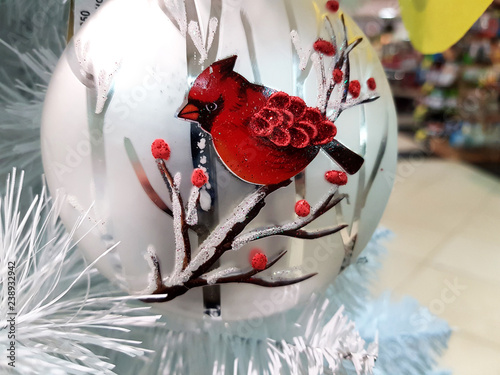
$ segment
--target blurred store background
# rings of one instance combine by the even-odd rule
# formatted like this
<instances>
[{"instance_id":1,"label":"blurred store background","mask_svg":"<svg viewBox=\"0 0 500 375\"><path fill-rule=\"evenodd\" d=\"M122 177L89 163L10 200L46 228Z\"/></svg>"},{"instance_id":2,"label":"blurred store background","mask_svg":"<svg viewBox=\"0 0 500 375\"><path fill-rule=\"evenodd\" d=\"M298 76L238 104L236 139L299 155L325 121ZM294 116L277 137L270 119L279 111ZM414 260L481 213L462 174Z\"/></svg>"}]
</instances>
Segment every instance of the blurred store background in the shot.
<instances>
[{"instance_id":1,"label":"blurred store background","mask_svg":"<svg viewBox=\"0 0 500 375\"><path fill-rule=\"evenodd\" d=\"M398 113L399 162L394 191L381 223L395 234L387 244L388 254L381 273L381 279L373 291L377 293L390 289L395 300L407 294L415 297L436 315L447 320L455 330L447 352L440 364L457 375L500 374L500 1L495 1L460 41L443 53L423 56L413 48L403 23L398 1L368 0L353 13L355 19L376 48L382 61L391 85Z\"/></svg>"},{"instance_id":2,"label":"blurred store background","mask_svg":"<svg viewBox=\"0 0 500 375\"><path fill-rule=\"evenodd\" d=\"M369 2L355 12L355 19L376 48L391 84L398 112L399 130L402 136L401 152L412 151L411 143L405 140L413 140L422 148L438 156L471 163L500 175L500 110L499 106L500 64L500 1L495 1L460 41L445 52L433 55L422 55L413 49L401 18L398 3L394 1L375 0Z\"/></svg>"}]
</instances>

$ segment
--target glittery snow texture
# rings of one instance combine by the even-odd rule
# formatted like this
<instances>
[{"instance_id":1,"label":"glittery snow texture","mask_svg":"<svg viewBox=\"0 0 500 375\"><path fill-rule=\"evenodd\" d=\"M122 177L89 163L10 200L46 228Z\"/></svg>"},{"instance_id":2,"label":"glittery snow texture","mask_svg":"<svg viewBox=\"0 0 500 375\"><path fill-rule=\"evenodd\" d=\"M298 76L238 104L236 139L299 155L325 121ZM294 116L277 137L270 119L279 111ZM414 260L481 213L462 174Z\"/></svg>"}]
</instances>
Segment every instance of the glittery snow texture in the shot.
<instances>
[{"instance_id":1,"label":"glittery snow texture","mask_svg":"<svg viewBox=\"0 0 500 375\"><path fill-rule=\"evenodd\" d=\"M191 191L188 203L188 209L186 215L186 223L191 226L196 225L198 222L197 208L197 204L200 198L200 190L197 186L193 186L191 190Z\"/></svg>"},{"instance_id":2,"label":"glittery snow texture","mask_svg":"<svg viewBox=\"0 0 500 375\"><path fill-rule=\"evenodd\" d=\"M81 39L77 39L75 43L75 51L80 68L83 76L88 79L92 79L96 92L97 98L95 112L96 114L100 114L104 108L106 102L108 98L109 91L113 82L114 76L121 64L121 61L115 61L114 64L106 69L97 70L93 63L89 53L89 43L82 44Z\"/></svg>"},{"instance_id":3,"label":"glittery snow texture","mask_svg":"<svg viewBox=\"0 0 500 375\"><path fill-rule=\"evenodd\" d=\"M299 35L296 30L292 30L290 35L294 46L297 53L299 57L300 61L299 69L301 70L305 70L310 56L311 54L311 49L305 49L302 47Z\"/></svg>"},{"instance_id":4,"label":"glittery snow texture","mask_svg":"<svg viewBox=\"0 0 500 375\"><path fill-rule=\"evenodd\" d=\"M193 21L189 22L188 29L188 33L192 40L195 46L200 54L199 65L203 64L208 57L208 52L210 49L217 29L218 23L218 18L212 17L209 22L208 38L206 46L205 45L198 21Z\"/></svg>"},{"instance_id":5,"label":"glittery snow texture","mask_svg":"<svg viewBox=\"0 0 500 375\"><path fill-rule=\"evenodd\" d=\"M185 243L183 235L182 224L182 212L183 208L180 199L180 192L179 188L181 181L181 174L177 173L174 178L174 183L172 187L172 200L173 222L175 238L176 249L174 270L173 275L177 275L181 272L185 257L186 253Z\"/></svg>"},{"instance_id":6,"label":"glittery snow texture","mask_svg":"<svg viewBox=\"0 0 500 375\"><path fill-rule=\"evenodd\" d=\"M184 0L164 0L165 7L167 8L171 15L177 23L180 32L183 37L187 36L186 35L187 27L187 17L185 8L185 4Z\"/></svg>"},{"instance_id":7,"label":"glittery snow texture","mask_svg":"<svg viewBox=\"0 0 500 375\"><path fill-rule=\"evenodd\" d=\"M241 273L240 269L235 267L231 267L226 269L218 268L209 272L202 276L203 279L206 279L208 284L211 285L216 284L218 280L224 277L229 275Z\"/></svg>"}]
</instances>

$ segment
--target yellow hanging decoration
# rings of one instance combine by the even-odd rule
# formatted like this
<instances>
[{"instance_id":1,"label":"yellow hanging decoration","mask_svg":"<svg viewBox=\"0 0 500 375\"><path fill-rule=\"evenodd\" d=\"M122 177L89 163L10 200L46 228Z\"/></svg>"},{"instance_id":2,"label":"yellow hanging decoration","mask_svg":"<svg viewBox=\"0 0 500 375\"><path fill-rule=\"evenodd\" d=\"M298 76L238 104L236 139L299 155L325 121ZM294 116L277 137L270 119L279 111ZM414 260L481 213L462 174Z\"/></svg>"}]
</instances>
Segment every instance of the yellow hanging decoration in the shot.
<instances>
[{"instance_id":1,"label":"yellow hanging decoration","mask_svg":"<svg viewBox=\"0 0 500 375\"><path fill-rule=\"evenodd\" d=\"M400 0L400 5L403 21L409 33L411 41L414 47L422 53L427 54L439 53L444 51L457 42L470 28L474 23L484 12L492 2L492 0Z\"/></svg>"}]
</instances>

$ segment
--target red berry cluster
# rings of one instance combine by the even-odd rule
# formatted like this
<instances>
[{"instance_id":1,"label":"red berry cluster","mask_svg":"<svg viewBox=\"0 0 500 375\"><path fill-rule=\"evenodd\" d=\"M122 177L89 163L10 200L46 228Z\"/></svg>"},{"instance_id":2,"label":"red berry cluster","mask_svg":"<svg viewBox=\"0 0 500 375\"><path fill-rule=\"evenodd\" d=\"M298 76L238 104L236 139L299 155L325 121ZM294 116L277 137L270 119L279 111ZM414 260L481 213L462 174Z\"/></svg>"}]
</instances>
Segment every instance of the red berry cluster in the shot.
<instances>
[{"instance_id":1,"label":"red berry cluster","mask_svg":"<svg viewBox=\"0 0 500 375\"><path fill-rule=\"evenodd\" d=\"M281 147L290 146L297 148L303 148L310 145L323 145L331 142L334 138L337 131L335 125L324 117L318 109L307 107L306 103L300 98L295 96L291 96L284 92L275 92L268 100L265 105L250 121L249 126L254 136L266 137L276 145Z\"/></svg>"},{"instance_id":2,"label":"red berry cluster","mask_svg":"<svg viewBox=\"0 0 500 375\"><path fill-rule=\"evenodd\" d=\"M151 148L152 154L155 159L162 159L167 160L171 157L170 156L171 153L169 145L162 139L156 139L152 144Z\"/></svg>"},{"instance_id":3,"label":"red berry cluster","mask_svg":"<svg viewBox=\"0 0 500 375\"><path fill-rule=\"evenodd\" d=\"M336 49L332 43L327 41L320 38L314 42L313 47L316 52L321 53L327 56L332 56L336 53Z\"/></svg>"}]
</instances>

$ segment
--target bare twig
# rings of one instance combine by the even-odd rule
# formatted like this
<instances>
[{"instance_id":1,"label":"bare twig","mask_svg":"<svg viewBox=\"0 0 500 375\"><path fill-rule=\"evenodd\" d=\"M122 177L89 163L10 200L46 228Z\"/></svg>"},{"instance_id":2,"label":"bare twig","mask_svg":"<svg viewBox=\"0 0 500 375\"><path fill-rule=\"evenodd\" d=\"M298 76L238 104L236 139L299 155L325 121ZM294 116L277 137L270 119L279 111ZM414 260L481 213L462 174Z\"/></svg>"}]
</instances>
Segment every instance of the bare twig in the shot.
<instances>
[{"instance_id":1,"label":"bare twig","mask_svg":"<svg viewBox=\"0 0 500 375\"><path fill-rule=\"evenodd\" d=\"M213 284L229 283L234 282L241 282L242 280L246 280L256 275L261 272L270 268L280 260L288 251L283 251L265 266L267 267L262 270L253 269L249 271L237 273L222 277L217 278ZM203 277L192 280L187 284L192 285L205 285L210 284L209 278L204 275ZM219 270L210 271L216 273L224 270L218 269Z\"/></svg>"},{"instance_id":2,"label":"bare twig","mask_svg":"<svg viewBox=\"0 0 500 375\"><path fill-rule=\"evenodd\" d=\"M291 285L304 281L312 277L317 275L317 273L313 273L311 274L305 275L301 277L293 279L283 279L274 281L270 281L262 279L256 278L251 278L247 280L240 282L243 283L252 284L264 287L277 287Z\"/></svg>"},{"instance_id":3,"label":"bare twig","mask_svg":"<svg viewBox=\"0 0 500 375\"><path fill-rule=\"evenodd\" d=\"M172 210L167 206L151 185L142 165L139 160L139 158L129 138L124 138L124 146L135 173L143 189L154 204L168 215L173 216Z\"/></svg>"},{"instance_id":4,"label":"bare twig","mask_svg":"<svg viewBox=\"0 0 500 375\"><path fill-rule=\"evenodd\" d=\"M356 99L347 100L346 102L341 104L340 111L356 106L369 103L379 99L380 95L371 94L373 95L365 95Z\"/></svg>"},{"instance_id":5,"label":"bare twig","mask_svg":"<svg viewBox=\"0 0 500 375\"><path fill-rule=\"evenodd\" d=\"M145 257L153 271L152 278L152 282L150 286L151 289L153 283L155 286L155 290L158 290L162 288L163 284L163 282L161 274L161 270L159 260L155 251L153 247L149 246L147 251L147 255Z\"/></svg>"},{"instance_id":6,"label":"bare twig","mask_svg":"<svg viewBox=\"0 0 500 375\"><path fill-rule=\"evenodd\" d=\"M323 230L313 231L297 230L289 232L291 233L285 232L280 235L296 238L305 239L315 239L327 236L338 232L348 226L347 224L343 224L336 227Z\"/></svg>"}]
</instances>

